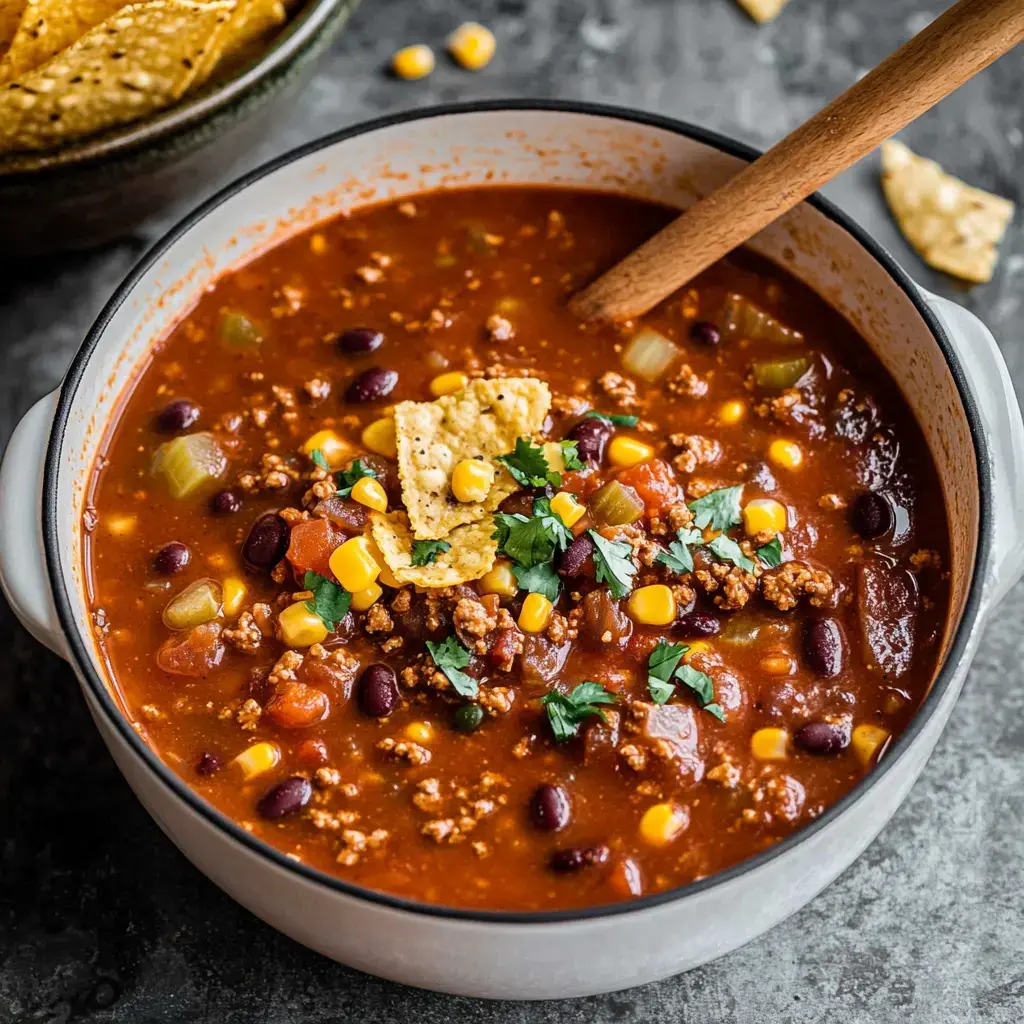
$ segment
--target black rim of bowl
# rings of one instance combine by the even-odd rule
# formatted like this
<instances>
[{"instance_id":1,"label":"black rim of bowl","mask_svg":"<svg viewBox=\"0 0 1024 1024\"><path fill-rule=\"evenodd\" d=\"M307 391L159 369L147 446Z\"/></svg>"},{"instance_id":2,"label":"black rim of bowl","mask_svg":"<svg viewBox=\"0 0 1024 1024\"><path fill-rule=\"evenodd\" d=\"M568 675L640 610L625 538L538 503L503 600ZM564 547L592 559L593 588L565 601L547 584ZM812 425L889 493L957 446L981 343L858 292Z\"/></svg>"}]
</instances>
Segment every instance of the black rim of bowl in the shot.
<instances>
[{"instance_id":1,"label":"black rim of bowl","mask_svg":"<svg viewBox=\"0 0 1024 1024\"><path fill-rule=\"evenodd\" d=\"M979 534L971 583L958 626L946 657L929 692L905 731L895 740L880 763L846 795L826 809L822 815L764 851L706 878L635 900L571 910L512 911L484 910L429 904L356 885L288 858L284 853L253 836L205 800L163 762L130 725L100 676L77 626L61 568L56 509L60 456L72 402L89 360L108 323L149 268L186 232L235 194L291 162L348 139L400 123L479 112L536 111L591 115L663 129L750 162L761 154L757 150L700 127L658 115L623 108L572 101L500 100L438 106L387 116L341 130L278 157L236 180L183 219L150 249L117 290L91 328L64 381L46 455L42 499L43 533L47 568L58 617L76 668L114 730L157 779L200 817L260 857L308 881L350 897L421 915L469 921L514 924L574 922L642 912L724 885L779 858L839 820L849 808L885 780L927 724L952 684L982 603L983 567L989 563L992 533L992 484L988 449L978 409L959 360L942 327L910 278L883 248L846 215L817 194L806 201L858 241L883 268L914 305L944 355L965 410L976 455L980 490Z\"/></svg>"}]
</instances>

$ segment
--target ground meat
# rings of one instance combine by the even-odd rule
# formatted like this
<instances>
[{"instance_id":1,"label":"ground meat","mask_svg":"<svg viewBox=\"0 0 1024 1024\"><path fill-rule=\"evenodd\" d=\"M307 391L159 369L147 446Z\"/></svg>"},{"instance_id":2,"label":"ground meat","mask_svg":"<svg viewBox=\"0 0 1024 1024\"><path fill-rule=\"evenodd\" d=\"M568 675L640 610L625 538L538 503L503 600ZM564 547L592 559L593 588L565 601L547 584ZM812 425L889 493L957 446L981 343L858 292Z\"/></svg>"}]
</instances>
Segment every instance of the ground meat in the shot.
<instances>
[{"instance_id":1,"label":"ground meat","mask_svg":"<svg viewBox=\"0 0 1024 1024\"><path fill-rule=\"evenodd\" d=\"M680 453L673 458L672 463L675 469L682 473L692 473L700 465L710 465L716 462L720 457L722 452L721 445L715 440L699 435L688 435L681 432L670 436L669 441L676 448L680 449Z\"/></svg>"},{"instance_id":2,"label":"ground meat","mask_svg":"<svg viewBox=\"0 0 1024 1024\"><path fill-rule=\"evenodd\" d=\"M356 823L360 817L359 812L348 810L332 811L314 806L307 811L306 816L315 828L322 831L338 832Z\"/></svg>"},{"instance_id":3,"label":"ground meat","mask_svg":"<svg viewBox=\"0 0 1024 1024\"><path fill-rule=\"evenodd\" d=\"M677 606L678 608L690 608L695 603L696 597L696 591L690 581L691 577L688 575L670 587Z\"/></svg>"},{"instance_id":4,"label":"ground meat","mask_svg":"<svg viewBox=\"0 0 1024 1024\"><path fill-rule=\"evenodd\" d=\"M565 643L568 638L569 626L566 617L555 611L551 617L550 621L546 630L547 639L553 644L558 645Z\"/></svg>"},{"instance_id":5,"label":"ground meat","mask_svg":"<svg viewBox=\"0 0 1024 1024\"><path fill-rule=\"evenodd\" d=\"M497 627L498 595L489 595L483 600L472 598L463 598L458 601L453 612L453 623L456 634L461 642L469 649L479 654L487 653L487 645L482 639Z\"/></svg>"},{"instance_id":6,"label":"ground meat","mask_svg":"<svg viewBox=\"0 0 1024 1024\"><path fill-rule=\"evenodd\" d=\"M552 399L551 410L553 415L564 418L582 416L589 408L589 404L584 398L571 395L555 394Z\"/></svg>"},{"instance_id":7,"label":"ground meat","mask_svg":"<svg viewBox=\"0 0 1024 1024\"><path fill-rule=\"evenodd\" d=\"M339 785L341 777L340 773L337 769L329 767L321 767L315 771L313 780L315 785L321 789L327 789Z\"/></svg>"},{"instance_id":8,"label":"ground meat","mask_svg":"<svg viewBox=\"0 0 1024 1024\"><path fill-rule=\"evenodd\" d=\"M310 489L305 492L302 498L302 503L304 507L311 509L314 515L320 518L329 518L328 509L324 508L317 510L316 505L334 496L337 486L334 482L325 479L314 483Z\"/></svg>"},{"instance_id":9,"label":"ground meat","mask_svg":"<svg viewBox=\"0 0 1024 1024\"><path fill-rule=\"evenodd\" d=\"M389 833L383 829L376 829L368 835L361 831L346 829L341 833L341 848L336 861L343 866L351 866L359 862L365 852L379 849L387 841Z\"/></svg>"},{"instance_id":10,"label":"ground meat","mask_svg":"<svg viewBox=\"0 0 1024 1024\"><path fill-rule=\"evenodd\" d=\"M665 536L670 532L677 532L690 528L694 518L693 513L684 502L663 508L662 517L655 516L650 519L650 532L652 536Z\"/></svg>"},{"instance_id":11,"label":"ground meat","mask_svg":"<svg viewBox=\"0 0 1024 1024\"><path fill-rule=\"evenodd\" d=\"M284 681L295 681L297 677L296 673L303 663L304 657L300 652L293 650L286 650L272 668L267 679L267 686L272 689Z\"/></svg>"},{"instance_id":12,"label":"ground meat","mask_svg":"<svg viewBox=\"0 0 1024 1024\"><path fill-rule=\"evenodd\" d=\"M720 763L709 769L706 776L709 780L717 783L725 788L735 788L740 782L741 772L738 766L731 761L728 757L724 757Z\"/></svg>"},{"instance_id":13,"label":"ground meat","mask_svg":"<svg viewBox=\"0 0 1024 1024\"><path fill-rule=\"evenodd\" d=\"M709 384L695 372L689 364L683 364L673 378L668 381L667 388L671 394L694 398L704 397L708 391Z\"/></svg>"},{"instance_id":14,"label":"ground meat","mask_svg":"<svg viewBox=\"0 0 1024 1024\"><path fill-rule=\"evenodd\" d=\"M485 331L488 338L491 342L499 342L511 340L514 336L514 329L512 323L507 319L497 314L492 314L487 319L485 323Z\"/></svg>"},{"instance_id":15,"label":"ground meat","mask_svg":"<svg viewBox=\"0 0 1024 1024\"><path fill-rule=\"evenodd\" d=\"M243 730L250 731L255 731L258 722L262 714L262 707L255 699L249 698L242 705L239 709L235 717L237 722Z\"/></svg>"},{"instance_id":16,"label":"ground meat","mask_svg":"<svg viewBox=\"0 0 1024 1024\"><path fill-rule=\"evenodd\" d=\"M444 802L440 790L440 780L436 778L426 778L417 783L415 792L412 798L413 806L426 813L436 813L440 811Z\"/></svg>"},{"instance_id":17,"label":"ground meat","mask_svg":"<svg viewBox=\"0 0 1024 1024\"><path fill-rule=\"evenodd\" d=\"M619 753L628 766L634 771L641 772L646 768L647 760L647 754L646 750L633 743L626 743L619 747Z\"/></svg>"},{"instance_id":18,"label":"ground meat","mask_svg":"<svg viewBox=\"0 0 1024 1024\"><path fill-rule=\"evenodd\" d=\"M367 612L364 624L364 629L368 634L377 633L390 633L394 625L389 612L382 604L378 603L371 606Z\"/></svg>"},{"instance_id":19,"label":"ground meat","mask_svg":"<svg viewBox=\"0 0 1024 1024\"><path fill-rule=\"evenodd\" d=\"M724 610L737 610L743 608L757 589L757 578L751 573L736 566L728 566L722 563L715 563L708 569L699 569L694 573L694 577L707 594L715 594L714 603Z\"/></svg>"},{"instance_id":20,"label":"ground meat","mask_svg":"<svg viewBox=\"0 0 1024 1024\"><path fill-rule=\"evenodd\" d=\"M437 669L432 660L423 657L418 663L405 667L400 674L400 679L404 688L413 689L423 688L441 692L452 689L451 684L445 675Z\"/></svg>"},{"instance_id":21,"label":"ground meat","mask_svg":"<svg viewBox=\"0 0 1024 1024\"><path fill-rule=\"evenodd\" d=\"M303 389L312 402L319 402L327 398L331 389L331 383L318 377L315 377L304 382Z\"/></svg>"},{"instance_id":22,"label":"ground meat","mask_svg":"<svg viewBox=\"0 0 1024 1024\"><path fill-rule=\"evenodd\" d=\"M235 628L226 628L222 633L223 640L243 653L250 654L255 653L259 648L264 635L257 624L252 612L246 611L241 614Z\"/></svg>"},{"instance_id":23,"label":"ground meat","mask_svg":"<svg viewBox=\"0 0 1024 1024\"><path fill-rule=\"evenodd\" d=\"M846 507L847 503L841 496L835 493L827 493L820 496L818 500L818 505L822 510L829 511L841 510Z\"/></svg>"},{"instance_id":24,"label":"ground meat","mask_svg":"<svg viewBox=\"0 0 1024 1024\"><path fill-rule=\"evenodd\" d=\"M764 419L770 417L782 424L802 424L809 418L816 415L815 409L804 402L804 397L800 389L794 387L787 389L777 396L755 405L755 413Z\"/></svg>"},{"instance_id":25,"label":"ground meat","mask_svg":"<svg viewBox=\"0 0 1024 1024\"><path fill-rule=\"evenodd\" d=\"M910 555L910 563L915 571L919 571L924 568L931 568L938 570L941 566L941 557L937 551L930 549L921 549Z\"/></svg>"},{"instance_id":26,"label":"ground meat","mask_svg":"<svg viewBox=\"0 0 1024 1024\"><path fill-rule=\"evenodd\" d=\"M605 394L609 396L618 407L625 410L637 408L642 404L638 396L635 382L614 371L607 371L598 379L597 384Z\"/></svg>"},{"instance_id":27,"label":"ground meat","mask_svg":"<svg viewBox=\"0 0 1024 1024\"><path fill-rule=\"evenodd\" d=\"M404 760L415 766L422 765L428 763L431 757L430 749L414 742L401 740L397 741L390 737L386 737L375 744L375 748L394 760Z\"/></svg>"},{"instance_id":28,"label":"ground meat","mask_svg":"<svg viewBox=\"0 0 1024 1024\"><path fill-rule=\"evenodd\" d=\"M818 607L826 606L834 591L834 584L831 576L826 570L813 570L804 563L792 561L764 573L760 581L762 596L781 611L786 611L795 607L802 596L808 596L811 605Z\"/></svg>"},{"instance_id":29,"label":"ground meat","mask_svg":"<svg viewBox=\"0 0 1024 1024\"><path fill-rule=\"evenodd\" d=\"M486 711L494 716L506 713L511 710L516 695L511 687L489 687L480 689L478 697L478 703Z\"/></svg>"},{"instance_id":30,"label":"ground meat","mask_svg":"<svg viewBox=\"0 0 1024 1024\"><path fill-rule=\"evenodd\" d=\"M397 614L402 615L406 613L410 610L412 603L412 588L406 587L397 592L391 603L391 610Z\"/></svg>"},{"instance_id":31,"label":"ground meat","mask_svg":"<svg viewBox=\"0 0 1024 1024\"><path fill-rule=\"evenodd\" d=\"M240 488L248 493L254 493L264 490L284 490L300 477L300 472L280 456L272 453L265 453L261 458L259 470L240 473L236 481Z\"/></svg>"}]
</instances>

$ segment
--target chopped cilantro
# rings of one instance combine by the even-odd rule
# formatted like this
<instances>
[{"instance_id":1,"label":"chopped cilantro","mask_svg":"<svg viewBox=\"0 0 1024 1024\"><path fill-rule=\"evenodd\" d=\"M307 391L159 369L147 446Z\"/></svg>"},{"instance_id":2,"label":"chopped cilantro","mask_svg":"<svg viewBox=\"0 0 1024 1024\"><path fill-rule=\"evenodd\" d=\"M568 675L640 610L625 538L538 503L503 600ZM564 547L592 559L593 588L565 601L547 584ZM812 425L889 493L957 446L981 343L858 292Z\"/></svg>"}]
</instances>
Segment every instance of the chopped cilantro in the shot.
<instances>
[{"instance_id":1,"label":"chopped cilantro","mask_svg":"<svg viewBox=\"0 0 1024 1024\"><path fill-rule=\"evenodd\" d=\"M377 473L373 469L363 465L359 459L353 461L349 469L340 471L335 475L338 488L335 493L335 497L349 497L356 482L363 477L377 478Z\"/></svg>"},{"instance_id":2,"label":"chopped cilantro","mask_svg":"<svg viewBox=\"0 0 1024 1024\"><path fill-rule=\"evenodd\" d=\"M597 581L607 583L612 596L618 599L627 596L632 589L633 581L637 568L633 561L630 546L622 542L607 540L592 528L588 533L595 546L593 556Z\"/></svg>"},{"instance_id":3,"label":"chopped cilantro","mask_svg":"<svg viewBox=\"0 0 1024 1024\"><path fill-rule=\"evenodd\" d=\"M652 699L658 704L665 704L676 690L671 680L682 658L690 648L685 644L669 644L661 638L648 660L648 688Z\"/></svg>"},{"instance_id":4,"label":"chopped cilantro","mask_svg":"<svg viewBox=\"0 0 1024 1024\"><path fill-rule=\"evenodd\" d=\"M563 742L575 736L582 721L589 716L597 715L606 720L604 713L599 705L615 704L616 696L599 683L587 681L578 684L568 696L560 691L551 691L540 700L546 711L556 741Z\"/></svg>"},{"instance_id":5,"label":"chopped cilantro","mask_svg":"<svg viewBox=\"0 0 1024 1024\"><path fill-rule=\"evenodd\" d=\"M694 514L694 525L702 530L709 525L715 530L724 531L740 523L742 519L740 502L743 488L743 484L712 491L700 498L689 503L689 507Z\"/></svg>"},{"instance_id":6,"label":"chopped cilantro","mask_svg":"<svg viewBox=\"0 0 1024 1024\"><path fill-rule=\"evenodd\" d=\"M564 550L572 540L572 535L560 518L551 512L549 498L539 498L534 501L532 517L527 517L521 514L496 513L495 518L496 529L492 537L498 541L498 552L506 556L523 568L531 568L539 564L552 561L556 550Z\"/></svg>"},{"instance_id":7,"label":"chopped cilantro","mask_svg":"<svg viewBox=\"0 0 1024 1024\"><path fill-rule=\"evenodd\" d=\"M435 664L451 683L457 693L464 697L476 697L479 687L477 680L461 671L469 664L470 655L453 634L441 642L426 641L426 646Z\"/></svg>"},{"instance_id":8,"label":"chopped cilantro","mask_svg":"<svg viewBox=\"0 0 1024 1024\"><path fill-rule=\"evenodd\" d=\"M779 566L782 562L782 546L780 537L777 534L768 544L764 545L756 550L756 555L767 567L772 568Z\"/></svg>"},{"instance_id":9,"label":"chopped cilantro","mask_svg":"<svg viewBox=\"0 0 1024 1024\"><path fill-rule=\"evenodd\" d=\"M720 534L708 543L707 547L717 558L731 563L748 572L752 571L755 567L755 563L744 555L738 543L724 534Z\"/></svg>"},{"instance_id":10,"label":"chopped cilantro","mask_svg":"<svg viewBox=\"0 0 1024 1024\"><path fill-rule=\"evenodd\" d=\"M551 499L544 497L539 497L534 500L532 511L533 517L540 519L553 538L556 548L562 552L573 542L573 534L560 517L551 510Z\"/></svg>"},{"instance_id":11,"label":"chopped cilantro","mask_svg":"<svg viewBox=\"0 0 1024 1024\"><path fill-rule=\"evenodd\" d=\"M578 452L578 443L575 441L564 440L559 443L562 453L566 470L571 471L581 470L585 468L584 463L580 460Z\"/></svg>"},{"instance_id":12,"label":"chopped cilantro","mask_svg":"<svg viewBox=\"0 0 1024 1024\"><path fill-rule=\"evenodd\" d=\"M696 546L703 543L703 536L700 530L684 530L679 532L678 539L670 542L668 552L663 552L656 556L655 562L664 565L677 574L681 574L693 571L694 565L692 555L688 545Z\"/></svg>"},{"instance_id":13,"label":"chopped cilantro","mask_svg":"<svg viewBox=\"0 0 1024 1024\"><path fill-rule=\"evenodd\" d=\"M703 706L702 710L706 711L716 717L719 721L724 723L726 720L724 709L716 701Z\"/></svg>"},{"instance_id":14,"label":"chopped cilantro","mask_svg":"<svg viewBox=\"0 0 1024 1024\"><path fill-rule=\"evenodd\" d=\"M549 484L557 487L562 483L560 474L552 472L541 447L533 445L528 438L520 437L516 440L514 452L496 457L495 461L504 465L516 481L523 487L543 487Z\"/></svg>"},{"instance_id":15,"label":"chopped cilantro","mask_svg":"<svg viewBox=\"0 0 1024 1024\"><path fill-rule=\"evenodd\" d=\"M306 570L303 582L304 589L313 592L313 599L306 601L306 607L321 619L328 631L333 631L338 623L345 618L351 604L351 594L335 582L311 570Z\"/></svg>"},{"instance_id":16,"label":"chopped cilantro","mask_svg":"<svg viewBox=\"0 0 1024 1024\"><path fill-rule=\"evenodd\" d=\"M619 414L611 414L603 413L595 410L591 410L584 414L585 418L592 418L604 421L618 426L629 427L635 427L639 421L639 417L635 415Z\"/></svg>"},{"instance_id":17,"label":"chopped cilantro","mask_svg":"<svg viewBox=\"0 0 1024 1024\"><path fill-rule=\"evenodd\" d=\"M451 549L451 543L441 540L417 540L412 543L411 556L411 566L425 566L433 563L439 554L446 552Z\"/></svg>"},{"instance_id":18,"label":"chopped cilantro","mask_svg":"<svg viewBox=\"0 0 1024 1024\"><path fill-rule=\"evenodd\" d=\"M330 467L324 452L318 448L311 453L311 460L319 467L325 471L330 472Z\"/></svg>"},{"instance_id":19,"label":"chopped cilantro","mask_svg":"<svg viewBox=\"0 0 1024 1024\"><path fill-rule=\"evenodd\" d=\"M691 690L696 697L702 709L709 712L721 721L725 721L724 711L719 704L714 702L714 684L710 676L684 663L678 666L673 676Z\"/></svg>"},{"instance_id":20,"label":"chopped cilantro","mask_svg":"<svg viewBox=\"0 0 1024 1024\"><path fill-rule=\"evenodd\" d=\"M542 562L530 567L514 564L512 570L520 588L528 592L541 594L553 603L558 599L561 588L561 581L550 562Z\"/></svg>"}]
</instances>

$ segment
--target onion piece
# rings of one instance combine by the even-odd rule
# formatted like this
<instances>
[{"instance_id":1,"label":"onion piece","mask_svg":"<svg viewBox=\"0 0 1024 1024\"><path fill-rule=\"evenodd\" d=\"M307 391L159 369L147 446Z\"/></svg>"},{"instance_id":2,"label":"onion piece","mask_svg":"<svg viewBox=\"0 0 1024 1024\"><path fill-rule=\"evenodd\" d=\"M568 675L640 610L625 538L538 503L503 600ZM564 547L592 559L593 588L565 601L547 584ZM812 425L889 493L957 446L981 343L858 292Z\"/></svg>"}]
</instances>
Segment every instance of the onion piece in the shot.
<instances>
[{"instance_id":1,"label":"onion piece","mask_svg":"<svg viewBox=\"0 0 1024 1024\"><path fill-rule=\"evenodd\" d=\"M753 367L754 380L758 387L770 390L782 390L792 387L806 374L809 367L809 361L803 357L798 357L793 359L773 359L754 362Z\"/></svg>"},{"instance_id":2,"label":"onion piece","mask_svg":"<svg viewBox=\"0 0 1024 1024\"><path fill-rule=\"evenodd\" d=\"M220 478L227 469L227 459L221 447L212 434L203 432L178 437L160 446L154 454L151 467L153 472L164 477L173 498L185 498Z\"/></svg>"},{"instance_id":3,"label":"onion piece","mask_svg":"<svg viewBox=\"0 0 1024 1024\"><path fill-rule=\"evenodd\" d=\"M645 505L643 500L634 488L617 480L612 480L602 486L592 494L589 500L589 509L594 522L600 526L619 526L633 523L644 515Z\"/></svg>"},{"instance_id":4,"label":"onion piece","mask_svg":"<svg viewBox=\"0 0 1024 1024\"><path fill-rule=\"evenodd\" d=\"M193 582L172 599L163 611L162 620L169 629L179 630L193 628L217 618L220 613L222 605L222 590L218 582L207 577Z\"/></svg>"},{"instance_id":5,"label":"onion piece","mask_svg":"<svg viewBox=\"0 0 1024 1024\"><path fill-rule=\"evenodd\" d=\"M743 296L734 293L727 296L723 308L721 320L721 329L724 337L729 340L743 338L753 341L762 340L783 343L803 343L805 339L802 333L785 326Z\"/></svg>"},{"instance_id":6,"label":"onion piece","mask_svg":"<svg viewBox=\"0 0 1024 1024\"><path fill-rule=\"evenodd\" d=\"M622 356L622 361L626 370L652 383L656 382L681 353L681 349L669 339L660 333L650 328L642 328L632 339Z\"/></svg>"}]
</instances>

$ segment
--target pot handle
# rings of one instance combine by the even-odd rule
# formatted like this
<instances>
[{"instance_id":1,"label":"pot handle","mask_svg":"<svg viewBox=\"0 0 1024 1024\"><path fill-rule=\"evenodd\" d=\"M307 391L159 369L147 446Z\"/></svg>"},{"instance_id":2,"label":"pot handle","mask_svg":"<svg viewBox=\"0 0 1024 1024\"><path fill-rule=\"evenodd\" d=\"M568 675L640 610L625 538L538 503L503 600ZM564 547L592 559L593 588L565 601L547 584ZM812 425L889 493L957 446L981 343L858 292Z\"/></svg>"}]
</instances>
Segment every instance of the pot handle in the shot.
<instances>
[{"instance_id":1,"label":"pot handle","mask_svg":"<svg viewBox=\"0 0 1024 1024\"><path fill-rule=\"evenodd\" d=\"M0 586L17 617L35 638L63 658L67 658L67 650L54 604L46 567L42 527L42 490L46 449L60 393L55 390L37 401L21 419L9 441L0 470Z\"/></svg>"},{"instance_id":2,"label":"pot handle","mask_svg":"<svg viewBox=\"0 0 1024 1024\"><path fill-rule=\"evenodd\" d=\"M950 340L960 357L961 365L979 399L978 410L984 425L995 487L993 496L994 516L994 539L991 570L986 581L986 589L990 607L1000 601L1024 572L1024 425L1013 384L993 335L977 317L956 303L924 291L925 298L941 322L947 326Z\"/></svg>"}]
</instances>

